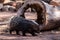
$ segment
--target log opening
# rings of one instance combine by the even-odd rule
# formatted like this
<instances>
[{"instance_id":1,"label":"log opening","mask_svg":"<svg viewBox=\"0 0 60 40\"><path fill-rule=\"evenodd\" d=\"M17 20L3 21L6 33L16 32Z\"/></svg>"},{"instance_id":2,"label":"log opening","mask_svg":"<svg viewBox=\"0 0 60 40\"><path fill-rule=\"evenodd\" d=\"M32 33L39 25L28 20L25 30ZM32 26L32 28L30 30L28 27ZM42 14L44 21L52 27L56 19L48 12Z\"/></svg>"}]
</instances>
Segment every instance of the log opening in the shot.
<instances>
[{"instance_id":1,"label":"log opening","mask_svg":"<svg viewBox=\"0 0 60 40\"><path fill-rule=\"evenodd\" d=\"M25 2L22 7L18 10L20 16L25 17L25 15L24 15L27 9L30 8L36 10L37 14L37 17L36 22L41 25L41 24L45 24L46 18L46 12L45 14L46 10L45 7L43 3L38 1L32 1L28 2Z\"/></svg>"}]
</instances>

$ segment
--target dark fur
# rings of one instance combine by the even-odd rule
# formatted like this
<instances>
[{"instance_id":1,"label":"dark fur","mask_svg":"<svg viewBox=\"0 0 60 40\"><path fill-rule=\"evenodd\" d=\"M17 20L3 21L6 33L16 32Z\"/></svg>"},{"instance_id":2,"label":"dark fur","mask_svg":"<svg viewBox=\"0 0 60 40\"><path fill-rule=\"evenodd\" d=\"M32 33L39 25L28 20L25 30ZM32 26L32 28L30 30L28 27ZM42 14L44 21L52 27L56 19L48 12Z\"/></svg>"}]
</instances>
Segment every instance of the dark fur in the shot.
<instances>
[{"instance_id":1,"label":"dark fur","mask_svg":"<svg viewBox=\"0 0 60 40\"><path fill-rule=\"evenodd\" d=\"M26 18L19 17L15 16L17 17L13 17L11 20L10 25L10 33L12 33L12 31L16 31L16 34L19 35L19 31L21 31L23 35L24 37L26 32L27 34L27 32L32 34L33 36L37 35L34 33L39 33L40 29L39 31L39 25L31 21L24 19Z\"/></svg>"},{"instance_id":2,"label":"dark fur","mask_svg":"<svg viewBox=\"0 0 60 40\"><path fill-rule=\"evenodd\" d=\"M51 4L49 3L53 0L41 0L43 1L49 4Z\"/></svg>"}]
</instances>

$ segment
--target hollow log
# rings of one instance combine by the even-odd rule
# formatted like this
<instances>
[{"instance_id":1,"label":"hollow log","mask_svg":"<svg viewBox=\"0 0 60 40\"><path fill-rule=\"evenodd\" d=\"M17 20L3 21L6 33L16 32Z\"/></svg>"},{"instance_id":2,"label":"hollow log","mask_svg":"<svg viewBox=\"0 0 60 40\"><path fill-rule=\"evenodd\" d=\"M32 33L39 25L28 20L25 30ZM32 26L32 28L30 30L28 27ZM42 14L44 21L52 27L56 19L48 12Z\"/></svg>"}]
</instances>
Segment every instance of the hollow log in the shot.
<instances>
[{"instance_id":1,"label":"hollow log","mask_svg":"<svg viewBox=\"0 0 60 40\"><path fill-rule=\"evenodd\" d=\"M38 0L29 0L27 1L23 4L23 6L17 11L19 12L17 12L19 16L21 16L25 18L25 14L24 16L25 11L29 8L34 8L36 10L37 14L37 20L36 21L39 25L40 23L40 30L42 31L46 31L54 29L59 27L60 25L59 26L60 20L57 20L59 19L58 17L54 18L56 17L53 15L55 15L52 11L53 8L51 8L53 7L48 4L42 1ZM58 18L58 19L55 19L57 18Z\"/></svg>"}]
</instances>

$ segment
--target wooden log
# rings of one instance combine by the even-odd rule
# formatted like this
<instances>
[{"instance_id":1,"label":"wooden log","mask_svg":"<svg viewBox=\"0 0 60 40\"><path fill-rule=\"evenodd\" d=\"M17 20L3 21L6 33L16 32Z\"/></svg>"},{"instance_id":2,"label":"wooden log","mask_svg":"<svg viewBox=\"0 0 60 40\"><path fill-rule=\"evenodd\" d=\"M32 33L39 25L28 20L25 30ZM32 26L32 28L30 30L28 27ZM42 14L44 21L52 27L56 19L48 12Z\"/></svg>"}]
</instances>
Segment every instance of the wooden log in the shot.
<instances>
[{"instance_id":1,"label":"wooden log","mask_svg":"<svg viewBox=\"0 0 60 40\"><path fill-rule=\"evenodd\" d=\"M59 20L58 20L59 18L55 16L54 16L56 14L54 13L55 11L53 11L53 8L52 8L53 6L50 6L50 5L44 2L39 0L29 0L24 3L23 6L19 9L17 13L18 13L18 16L22 16L22 17L25 17L25 15L24 15L25 12L28 8L34 8L36 11L37 12L37 20L36 21L37 23L40 24L40 29L41 31L46 31L47 30L48 31L49 30L55 29L58 28L60 25L59 25L60 22L59 22ZM58 18L57 20L56 18ZM54 13L54 14L53 13ZM55 18L56 17L56 18Z\"/></svg>"}]
</instances>

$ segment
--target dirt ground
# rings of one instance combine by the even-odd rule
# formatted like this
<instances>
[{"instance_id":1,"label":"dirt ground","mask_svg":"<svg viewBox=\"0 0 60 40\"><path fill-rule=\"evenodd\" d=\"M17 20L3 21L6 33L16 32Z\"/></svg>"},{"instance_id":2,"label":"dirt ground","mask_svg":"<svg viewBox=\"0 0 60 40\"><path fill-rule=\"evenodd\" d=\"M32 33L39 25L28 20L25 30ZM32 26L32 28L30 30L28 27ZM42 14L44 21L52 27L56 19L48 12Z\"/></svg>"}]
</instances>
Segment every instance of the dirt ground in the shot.
<instances>
[{"instance_id":1,"label":"dirt ground","mask_svg":"<svg viewBox=\"0 0 60 40\"><path fill-rule=\"evenodd\" d=\"M14 34L10 35L12 34L6 33L0 34L0 40L60 40L60 33L58 33L52 32L54 33L48 32L45 32L38 34L38 36L33 36L29 34L27 34L27 36L18 35Z\"/></svg>"},{"instance_id":2,"label":"dirt ground","mask_svg":"<svg viewBox=\"0 0 60 40\"><path fill-rule=\"evenodd\" d=\"M2 32L4 33L0 32L0 40L60 40L60 31L50 31L48 32L41 32L37 35L39 36L33 36L29 34L26 35L28 36L16 35L14 32L12 35L8 33L4 32ZM0 12L0 31L6 27L7 27L7 23L10 17L16 15L16 13L6 12ZM27 18L29 18L28 16ZM34 17L35 17L35 16L34 15ZM31 18L32 18L32 17L31 16ZM2 26L2 24L3 24L3 25Z\"/></svg>"}]
</instances>

